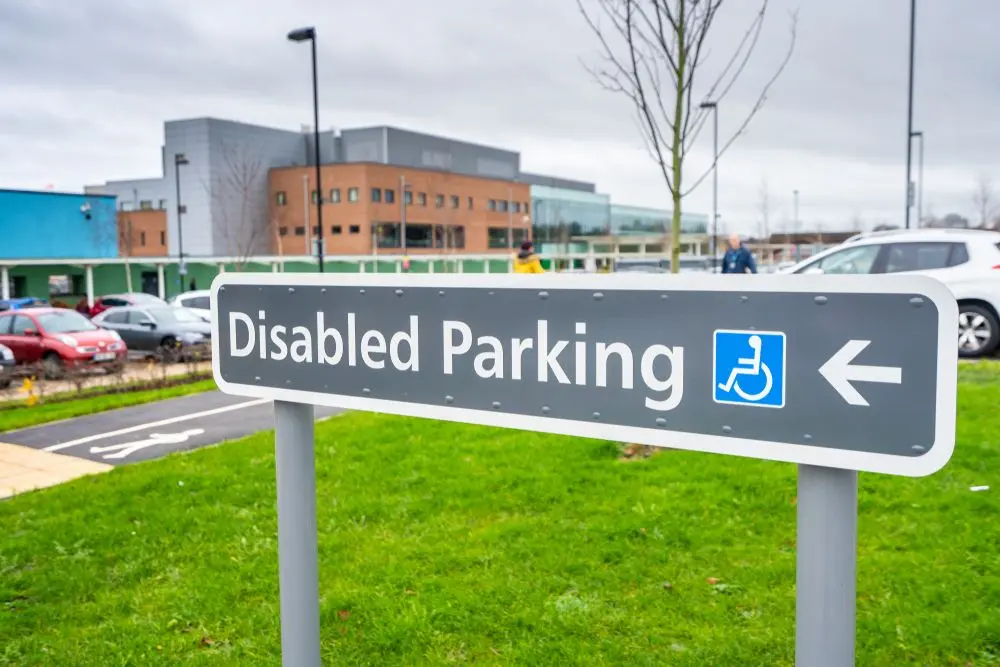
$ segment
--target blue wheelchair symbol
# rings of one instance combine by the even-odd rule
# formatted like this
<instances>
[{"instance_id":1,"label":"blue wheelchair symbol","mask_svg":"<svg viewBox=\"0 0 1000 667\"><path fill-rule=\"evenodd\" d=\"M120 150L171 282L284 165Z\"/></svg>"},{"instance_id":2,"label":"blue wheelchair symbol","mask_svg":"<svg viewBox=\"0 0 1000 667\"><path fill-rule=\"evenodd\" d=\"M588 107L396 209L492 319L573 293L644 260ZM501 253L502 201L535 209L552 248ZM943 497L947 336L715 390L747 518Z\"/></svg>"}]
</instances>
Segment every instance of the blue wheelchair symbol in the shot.
<instances>
[{"instance_id":1,"label":"blue wheelchair symbol","mask_svg":"<svg viewBox=\"0 0 1000 667\"><path fill-rule=\"evenodd\" d=\"M773 332L734 330L717 330L714 334L713 365L714 369L713 400L718 403L778 408L785 407L785 380L786 338L784 332Z\"/></svg>"}]
</instances>

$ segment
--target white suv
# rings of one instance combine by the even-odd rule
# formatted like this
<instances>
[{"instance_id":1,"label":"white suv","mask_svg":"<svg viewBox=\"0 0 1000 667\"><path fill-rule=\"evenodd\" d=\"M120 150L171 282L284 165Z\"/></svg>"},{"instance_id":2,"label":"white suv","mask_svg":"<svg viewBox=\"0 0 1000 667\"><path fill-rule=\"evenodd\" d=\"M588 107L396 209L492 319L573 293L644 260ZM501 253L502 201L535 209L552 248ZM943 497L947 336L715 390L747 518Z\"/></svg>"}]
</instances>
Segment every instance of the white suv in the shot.
<instances>
[{"instance_id":1,"label":"white suv","mask_svg":"<svg viewBox=\"0 0 1000 667\"><path fill-rule=\"evenodd\" d=\"M878 274L911 272L932 276L945 284L955 295L960 311L958 326L959 352L961 357L978 357L991 355L1000 346L1000 232L964 229L922 229L908 231L896 230L863 234L850 238L843 244L827 250L785 269L780 273Z\"/></svg>"},{"instance_id":2,"label":"white suv","mask_svg":"<svg viewBox=\"0 0 1000 667\"><path fill-rule=\"evenodd\" d=\"M192 311L203 319L207 321L211 320L210 290L195 290L182 293L174 297L170 301L171 305L187 308Z\"/></svg>"}]
</instances>

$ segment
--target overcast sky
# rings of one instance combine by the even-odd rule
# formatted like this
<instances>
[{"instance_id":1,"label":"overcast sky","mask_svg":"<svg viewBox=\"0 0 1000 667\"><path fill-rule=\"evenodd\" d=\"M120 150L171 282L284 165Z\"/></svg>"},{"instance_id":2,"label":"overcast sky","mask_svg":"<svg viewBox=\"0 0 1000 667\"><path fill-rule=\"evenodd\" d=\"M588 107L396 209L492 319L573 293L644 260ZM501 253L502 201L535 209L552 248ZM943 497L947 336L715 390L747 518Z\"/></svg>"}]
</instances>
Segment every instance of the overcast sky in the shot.
<instances>
[{"instance_id":1,"label":"overcast sky","mask_svg":"<svg viewBox=\"0 0 1000 667\"><path fill-rule=\"evenodd\" d=\"M523 169L592 181L620 203L669 207L669 195L643 145L626 98L601 90L582 65L596 59L599 45L577 11L575 0L373 0L366 2L315 0L4 0L0 8L0 188L80 190L83 185L117 179L158 175L163 120L211 116L297 129L312 120L308 47L285 41L287 29L312 24L318 27L322 127L347 127L385 123L520 150ZM900 223L904 205L909 4L908 0L771 0L767 26L744 78L720 106L720 136L733 132L787 47L789 10L799 9L796 53L759 115L720 162L719 211L728 230L756 231L761 182L769 182L772 231L782 230L792 216L792 190L799 189L802 224L845 229L854 220ZM1000 3L995 0L924 0L918 3L914 128L926 132L924 209L940 216L952 211L975 218L972 194L981 173L1000 179L1000 104L1000 48L995 29L1000 23ZM728 0L711 39L711 57L701 78L705 84L749 19L751 0ZM711 164L711 134L705 131L689 161L686 178L696 178ZM711 179L685 200L685 210L708 213L711 205Z\"/></svg>"}]
</instances>

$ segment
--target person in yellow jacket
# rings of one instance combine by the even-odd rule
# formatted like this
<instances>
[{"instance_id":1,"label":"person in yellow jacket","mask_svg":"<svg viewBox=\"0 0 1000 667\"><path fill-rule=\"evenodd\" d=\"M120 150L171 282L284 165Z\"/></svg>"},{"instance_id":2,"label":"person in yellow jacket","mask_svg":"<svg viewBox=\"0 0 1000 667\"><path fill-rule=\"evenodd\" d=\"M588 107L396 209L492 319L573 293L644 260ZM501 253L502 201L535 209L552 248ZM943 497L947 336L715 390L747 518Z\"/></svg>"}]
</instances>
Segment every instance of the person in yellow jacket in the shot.
<instances>
[{"instance_id":1,"label":"person in yellow jacket","mask_svg":"<svg viewBox=\"0 0 1000 667\"><path fill-rule=\"evenodd\" d=\"M515 273L543 273L545 272L537 255L534 254L533 245L531 241L524 241L519 252L514 260L513 268Z\"/></svg>"}]
</instances>

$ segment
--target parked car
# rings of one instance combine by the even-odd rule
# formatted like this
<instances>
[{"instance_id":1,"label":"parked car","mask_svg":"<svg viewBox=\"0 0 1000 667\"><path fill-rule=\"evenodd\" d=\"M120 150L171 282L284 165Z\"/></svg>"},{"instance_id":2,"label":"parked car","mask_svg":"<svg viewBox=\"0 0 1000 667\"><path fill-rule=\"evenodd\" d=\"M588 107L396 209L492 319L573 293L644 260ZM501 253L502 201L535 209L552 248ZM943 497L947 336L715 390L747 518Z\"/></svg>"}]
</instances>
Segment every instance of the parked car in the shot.
<instances>
[{"instance_id":1,"label":"parked car","mask_svg":"<svg viewBox=\"0 0 1000 667\"><path fill-rule=\"evenodd\" d=\"M106 310L93 318L93 323L118 333L131 351L161 356L166 362L172 362L193 356L198 351L202 351L211 344L211 324L187 308L165 305L116 307Z\"/></svg>"},{"instance_id":2,"label":"parked car","mask_svg":"<svg viewBox=\"0 0 1000 667\"><path fill-rule=\"evenodd\" d=\"M110 308L116 307L135 306L166 306L167 302L155 295L139 292L141 293L129 293L105 295L95 300L93 305L90 310L90 317L92 318Z\"/></svg>"},{"instance_id":3,"label":"parked car","mask_svg":"<svg viewBox=\"0 0 1000 667\"><path fill-rule=\"evenodd\" d=\"M181 294L174 297L170 300L170 304L181 307L187 308L209 322L211 321L211 294L210 290L193 290Z\"/></svg>"},{"instance_id":4,"label":"parked car","mask_svg":"<svg viewBox=\"0 0 1000 667\"><path fill-rule=\"evenodd\" d=\"M44 299L33 297L23 297L4 300L0 300L0 312L37 307L49 307L48 301Z\"/></svg>"},{"instance_id":5,"label":"parked car","mask_svg":"<svg viewBox=\"0 0 1000 667\"><path fill-rule=\"evenodd\" d=\"M1000 232L964 229L923 229L919 230L895 230L857 235L840 245L817 254L782 271L791 274L868 274L913 273L931 276L943 282L954 294L959 306L959 354L963 357L982 357L994 353L1000 345Z\"/></svg>"},{"instance_id":6,"label":"parked car","mask_svg":"<svg viewBox=\"0 0 1000 667\"><path fill-rule=\"evenodd\" d=\"M66 369L94 368L114 372L121 371L127 357L127 348L121 337L115 332L102 329L74 310L54 308L33 308L0 313L0 343L12 351L18 365L40 363L47 378L56 379L62 376Z\"/></svg>"},{"instance_id":7,"label":"parked car","mask_svg":"<svg viewBox=\"0 0 1000 667\"><path fill-rule=\"evenodd\" d=\"M11 349L4 345L0 345L0 389L6 389L11 385L16 364L15 358Z\"/></svg>"}]
</instances>

